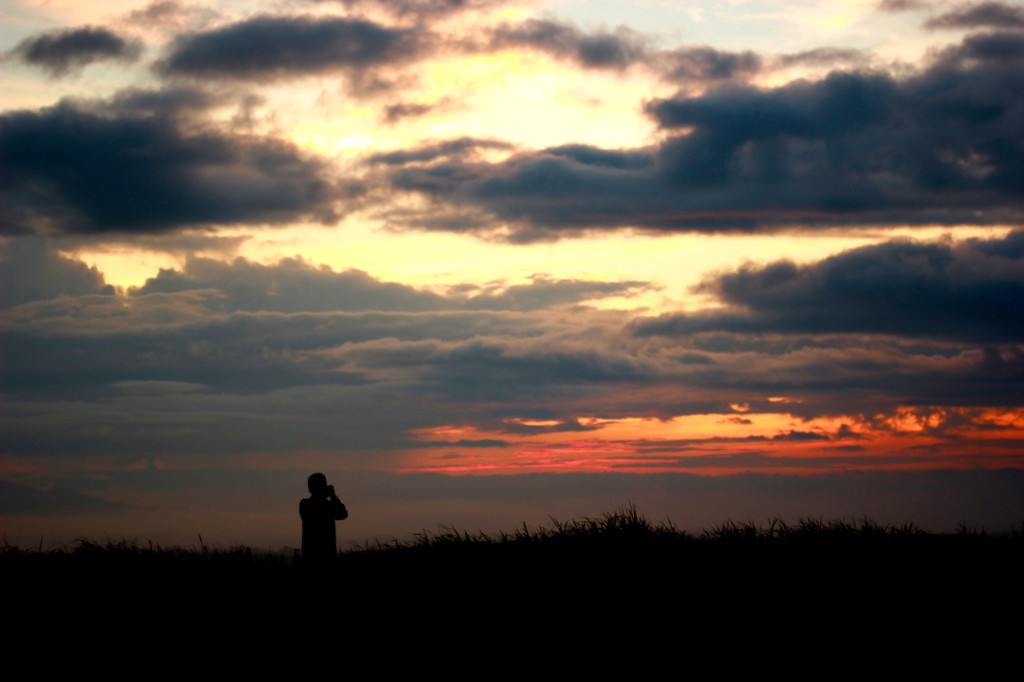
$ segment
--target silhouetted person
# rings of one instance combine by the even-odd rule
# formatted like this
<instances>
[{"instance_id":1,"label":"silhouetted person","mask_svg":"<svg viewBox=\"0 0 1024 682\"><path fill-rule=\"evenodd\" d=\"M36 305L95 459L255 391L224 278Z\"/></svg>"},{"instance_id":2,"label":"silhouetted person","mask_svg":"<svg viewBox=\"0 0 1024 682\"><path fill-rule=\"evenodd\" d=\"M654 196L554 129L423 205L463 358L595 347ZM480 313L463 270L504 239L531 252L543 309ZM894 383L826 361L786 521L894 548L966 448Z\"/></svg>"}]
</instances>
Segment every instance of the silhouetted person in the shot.
<instances>
[{"instance_id":1,"label":"silhouetted person","mask_svg":"<svg viewBox=\"0 0 1024 682\"><path fill-rule=\"evenodd\" d=\"M335 521L347 519L348 514L346 508L336 496L333 486L328 485L325 475L321 473L315 473L308 477L308 487L311 497L301 500L299 510L302 521L302 556L306 561L324 563L336 558L337 554Z\"/></svg>"}]
</instances>

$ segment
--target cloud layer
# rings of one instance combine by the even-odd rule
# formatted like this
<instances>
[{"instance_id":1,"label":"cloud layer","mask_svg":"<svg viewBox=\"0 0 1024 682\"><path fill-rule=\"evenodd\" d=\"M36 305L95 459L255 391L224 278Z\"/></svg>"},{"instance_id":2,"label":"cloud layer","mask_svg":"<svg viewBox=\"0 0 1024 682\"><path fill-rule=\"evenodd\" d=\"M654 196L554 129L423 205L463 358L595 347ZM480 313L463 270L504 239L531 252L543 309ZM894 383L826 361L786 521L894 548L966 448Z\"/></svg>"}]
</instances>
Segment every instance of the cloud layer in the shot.
<instances>
[{"instance_id":1,"label":"cloud layer","mask_svg":"<svg viewBox=\"0 0 1024 682\"><path fill-rule=\"evenodd\" d=\"M729 84L693 97L685 93L647 103L647 111L670 136L653 149L610 150L580 145L520 153L499 164L450 160L395 169L390 177L394 189L426 195L439 205L482 210L492 221L465 223L456 211L447 226L442 211L421 221L420 227L458 231L493 230L502 223L516 241L531 241L591 229L637 227L657 230L719 232L844 225L985 224L1019 219L1024 193L1024 140L1021 135L1022 92L1014 85L1024 78L1024 33L996 33L970 36L922 73L901 80L879 72L834 72L819 81L798 81L768 90Z\"/></svg>"},{"instance_id":2,"label":"cloud layer","mask_svg":"<svg viewBox=\"0 0 1024 682\"><path fill-rule=\"evenodd\" d=\"M509 449L508 439L601 431L607 419L672 419L679 415L790 414L802 419L844 419L849 427L815 430L797 425L760 435L650 443L677 454L660 457L587 456L609 467L695 468L703 460L679 457L679 449L718 447L701 466L782 467L763 447L848 440L856 430L889 433L905 405L950 407L912 417L948 447L967 447L970 429L988 428L984 409L1019 405L1024 386L1020 323L1011 310L1024 285L1020 231L1003 238L954 243L897 241L856 249L804 266L781 262L710 275L699 289L727 306L714 311L646 319L580 305L601 298L632 295L651 287L643 281L606 282L535 277L527 284L455 287L439 293L375 279L357 270L338 272L291 258L270 264L191 257L181 269L166 269L126 296L113 295L96 269L40 248L41 242L12 240L5 249L22 288L12 288L3 333L6 403L5 452L29 458L66 451L129 456L151 449L153 433L160 433L160 451L170 454L325 449L378 453L406 448ZM421 437L411 435L454 422L464 430ZM803 466L838 466L833 459L802 458ZM728 423L742 429L758 422L739 417ZM842 451L848 466L863 455Z\"/></svg>"}]
</instances>

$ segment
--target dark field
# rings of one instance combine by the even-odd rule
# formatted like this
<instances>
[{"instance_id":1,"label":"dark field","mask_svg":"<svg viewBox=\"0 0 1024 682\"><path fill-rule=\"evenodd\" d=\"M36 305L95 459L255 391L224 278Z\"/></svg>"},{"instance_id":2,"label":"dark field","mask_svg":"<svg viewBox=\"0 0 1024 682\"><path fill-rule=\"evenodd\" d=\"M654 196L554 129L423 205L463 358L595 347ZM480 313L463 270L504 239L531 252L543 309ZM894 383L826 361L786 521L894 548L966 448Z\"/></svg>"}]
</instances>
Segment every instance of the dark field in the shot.
<instances>
[{"instance_id":1,"label":"dark field","mask_svg":"<svg viewBox=\"0 0 1024 682\"><path fill-rule=\"evenodd\" d=\"M998 535L964 527L955 535L930 534L911 524L893 528L864 520L855 522L804 520L792 526L777 521L763 526L729 523L695 534L650 521L632 507L597 517L490 536L445 530L420 536L411 543L374 544L344 551L333 566L308 566L299 556L257 552L245 547L168 549L126 541L80 542L73 547L42 552L6 547L0 558L10 605L22 602L30 610L76 615L87 613L100 622L105 608L117 604L177 617L184 612L203 612L226 624L256 620L291 622L296 618L324 619L351 636L409 627L477 629L519 627L578 630L612 622L683 633L732 628L802 629L807 637L820 635L818 628L898 630L902 628L988 628L1002 615L1019 613L1024 537L1020 530Z\"/></svg>"}]
</instances>

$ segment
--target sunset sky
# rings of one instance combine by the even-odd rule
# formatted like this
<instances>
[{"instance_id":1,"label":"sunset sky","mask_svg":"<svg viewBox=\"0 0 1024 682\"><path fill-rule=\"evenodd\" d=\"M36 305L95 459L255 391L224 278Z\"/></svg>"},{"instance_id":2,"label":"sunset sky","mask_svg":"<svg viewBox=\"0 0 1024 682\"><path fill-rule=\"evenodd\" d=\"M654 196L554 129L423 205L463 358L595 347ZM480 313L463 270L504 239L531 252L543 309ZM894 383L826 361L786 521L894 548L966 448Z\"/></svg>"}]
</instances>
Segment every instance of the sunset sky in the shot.
<instances>
[{"instance_id":1,"label":"sunset sky","mask_svg":"<svg viewBox=\"0 0 1024 682\"><path fill-rule=\"evenodd\" d=\"M311 471L324 471L352 512L338 533L344 543L409 534L442 523L490 531L608 510L632 501L650 515L693 530L729 519L867 516L948 532L959 520L1004 531L1024 513L1024 3L941 0L232 0L198 3L171 0L9 0L3 7L0 76L0 352L3 361L0 496L6 540L24 545L117 535L163 542L298 546L297 505Z\"/></svg>"}]
</instances>

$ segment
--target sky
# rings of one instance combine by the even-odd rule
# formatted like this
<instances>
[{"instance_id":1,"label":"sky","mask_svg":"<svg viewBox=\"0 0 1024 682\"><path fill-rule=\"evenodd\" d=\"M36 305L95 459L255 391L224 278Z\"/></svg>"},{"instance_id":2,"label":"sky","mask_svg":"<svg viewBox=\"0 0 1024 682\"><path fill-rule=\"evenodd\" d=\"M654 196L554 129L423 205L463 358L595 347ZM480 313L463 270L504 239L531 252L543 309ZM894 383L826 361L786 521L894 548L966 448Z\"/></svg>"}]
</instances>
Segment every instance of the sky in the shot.
<instances>
[{"instance_id":1,"label":"sky","mask_svg":"<svg viewBox=\"0 0 1024 682\"><path fill-rule=\"evenodd\" d=\"M2 407L0 483L4 538L31 546L107 537L279 548L299 545L297 509L309 473L323 470L351 511L338 534L344 546L449 525L488 532L607 511L632 502L649 515L695 531L728 520L864 517L949 532L960 522L1005 531L1024 517L1024 3L908 0L225 0L213 2L9 0L0 29L0 343Z\"/></svg>"}]
</instances>

